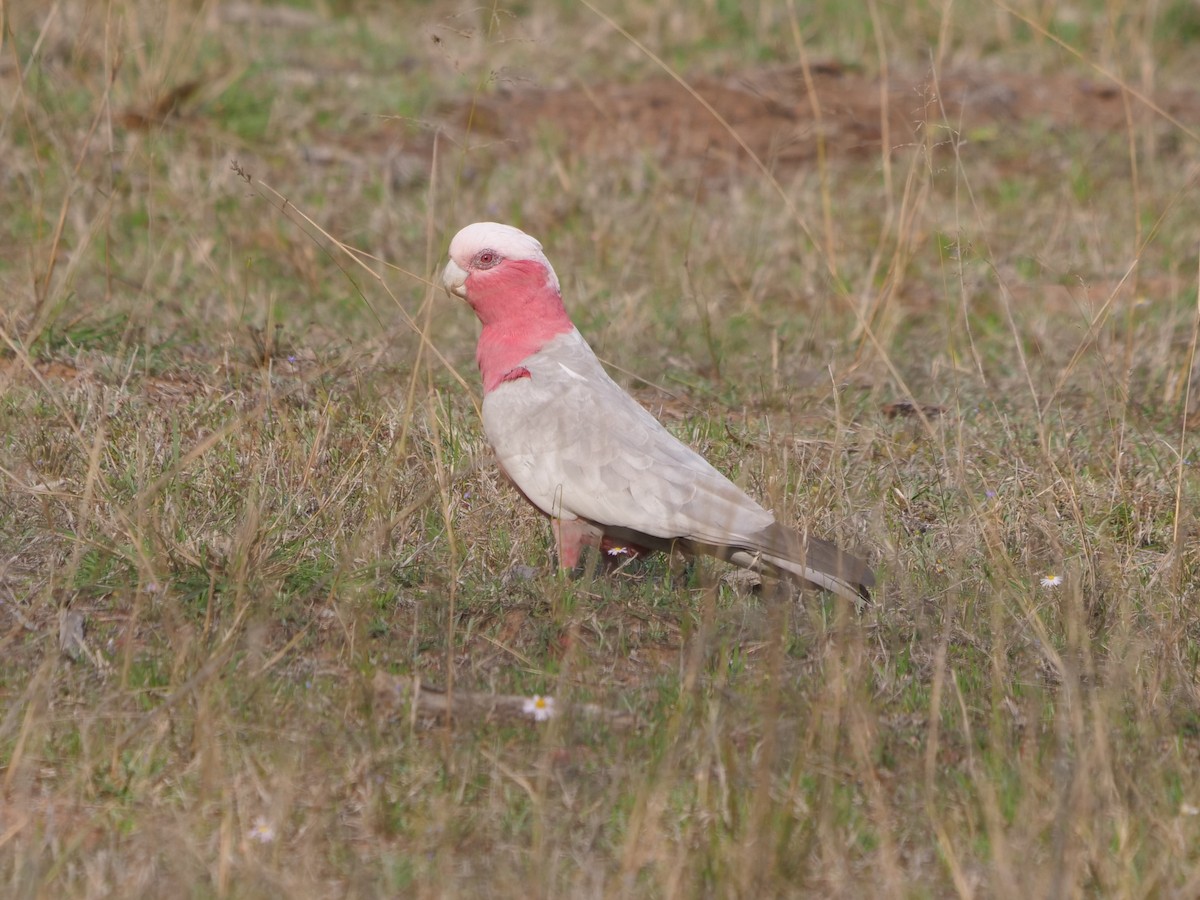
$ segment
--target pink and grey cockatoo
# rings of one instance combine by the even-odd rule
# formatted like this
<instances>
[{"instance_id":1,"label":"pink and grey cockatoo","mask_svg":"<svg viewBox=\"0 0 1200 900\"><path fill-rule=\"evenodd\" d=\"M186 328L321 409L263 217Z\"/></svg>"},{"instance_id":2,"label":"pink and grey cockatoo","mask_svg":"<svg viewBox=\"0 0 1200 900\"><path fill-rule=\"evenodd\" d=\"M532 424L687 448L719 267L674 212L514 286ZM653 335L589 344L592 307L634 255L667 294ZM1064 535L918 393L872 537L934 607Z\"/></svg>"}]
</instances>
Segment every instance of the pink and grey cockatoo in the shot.
<instances>
[{"instance_id":1,"label":"pink and grey cockatoo","mask_svg":"<svg viewBox=\"0 0 1200 900\"><path fill-rule=\"evenodd\" d=\"M551 519L561 568L575 568L585 545L612 552L682 551L710 554L750 569L769 571L828 589L861 605L875 579L866 565L829 542L802 535L785 525L666 429L610 378L565 311L557 276L537 240L512 226L483 222L464 227L452 240L442 282L448 292L468 301L483 325L476 353L483 384L482 425L502 470L530 503Z\"/></svg>"}]
</instances>

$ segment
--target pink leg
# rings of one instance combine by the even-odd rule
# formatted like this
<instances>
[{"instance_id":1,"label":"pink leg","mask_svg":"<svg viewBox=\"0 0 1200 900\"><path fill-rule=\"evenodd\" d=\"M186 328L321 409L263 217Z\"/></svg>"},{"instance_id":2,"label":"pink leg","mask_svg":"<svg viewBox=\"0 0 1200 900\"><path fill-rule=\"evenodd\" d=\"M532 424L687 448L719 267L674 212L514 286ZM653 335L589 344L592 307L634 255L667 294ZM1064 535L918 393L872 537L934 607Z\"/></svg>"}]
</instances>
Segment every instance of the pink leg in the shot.
<instances>
[{"instance_id":1,"label":"pink leg","mask_svg":"<svg viewBox=\"0 0 1200 900\"><path fill-rule=\"evenodd\" d=\"M573 569L579 564L582 549L587 546L599 547L602 535L599 529L579 519L567 520L552 519L551 521L558 552L559 568L568 570Z\"/></svg>"}]
</instances>

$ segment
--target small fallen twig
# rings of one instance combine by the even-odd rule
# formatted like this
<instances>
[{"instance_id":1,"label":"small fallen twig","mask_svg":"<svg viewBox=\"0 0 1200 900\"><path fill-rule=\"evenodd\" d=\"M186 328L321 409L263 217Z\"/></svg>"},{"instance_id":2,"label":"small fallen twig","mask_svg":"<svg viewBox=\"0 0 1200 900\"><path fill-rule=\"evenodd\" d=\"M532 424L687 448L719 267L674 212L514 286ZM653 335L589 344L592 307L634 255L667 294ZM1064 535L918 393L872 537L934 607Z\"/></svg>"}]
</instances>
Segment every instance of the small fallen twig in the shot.
<instances>
[{"instance_id":1,"label":"small fallen twig","mask_svg":"<svg viewBox=\"0 0 1200 900\"><path fill-rule=\"evenodd\" d=\"M399 676L377 671L373 684L377 700L398 712L406 708L415 716L449 717L463 720L498 719L532 721L565 715L577 715L601 721L615 728L631 728L638 722L633 714L609 709L593 703L557 703L553 699L456 690L451 694L439 688L423 683L418 676Z\"/></svg>"}]
</instances>

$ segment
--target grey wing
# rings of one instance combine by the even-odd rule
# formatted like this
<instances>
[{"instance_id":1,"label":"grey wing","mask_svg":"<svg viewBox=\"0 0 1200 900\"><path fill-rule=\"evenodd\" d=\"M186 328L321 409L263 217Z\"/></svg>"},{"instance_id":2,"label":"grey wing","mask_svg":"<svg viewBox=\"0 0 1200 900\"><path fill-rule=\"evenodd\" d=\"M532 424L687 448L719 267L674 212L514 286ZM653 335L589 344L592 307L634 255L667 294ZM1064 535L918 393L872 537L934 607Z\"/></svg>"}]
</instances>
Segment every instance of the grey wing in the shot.
<instances>
[{"instance_id":1,"label":"grey wing","mask_svg":"<svg viewBox=\"0 0 1200 900\"><path fill-rule=\"evenodd\" d=\"M744 543L773 523L775 518L690 448L673 437L658 421L609 378L577 332L570 333L575 341L552 344L524 363L531 376L503 384L484 397L484 428L507 474L534 504L553 517L580 517L598 524L617 526L667 539L686 538L712 544Z\"/></svg>"}]
</instances>

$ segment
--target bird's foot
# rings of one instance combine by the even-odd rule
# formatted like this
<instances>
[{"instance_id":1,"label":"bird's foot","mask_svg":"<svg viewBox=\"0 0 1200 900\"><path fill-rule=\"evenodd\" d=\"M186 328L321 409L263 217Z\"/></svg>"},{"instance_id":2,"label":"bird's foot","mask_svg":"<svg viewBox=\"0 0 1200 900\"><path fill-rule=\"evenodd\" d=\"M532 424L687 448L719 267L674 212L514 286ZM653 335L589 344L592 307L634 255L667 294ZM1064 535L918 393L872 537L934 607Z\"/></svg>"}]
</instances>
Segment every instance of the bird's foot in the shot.
<instances>
[{"instance_id":1,"label":"bird's foot","mask_svg":"<svg viewBox=\"0 0 1200 900\"><path fill-rule=\"evenodd\" d=\"M754 593L761 592L764 582L762 574L748 569L736 568L721 574L721 581L729 586L740 596L747 596Z\"/></svg>"}]
</instances>

